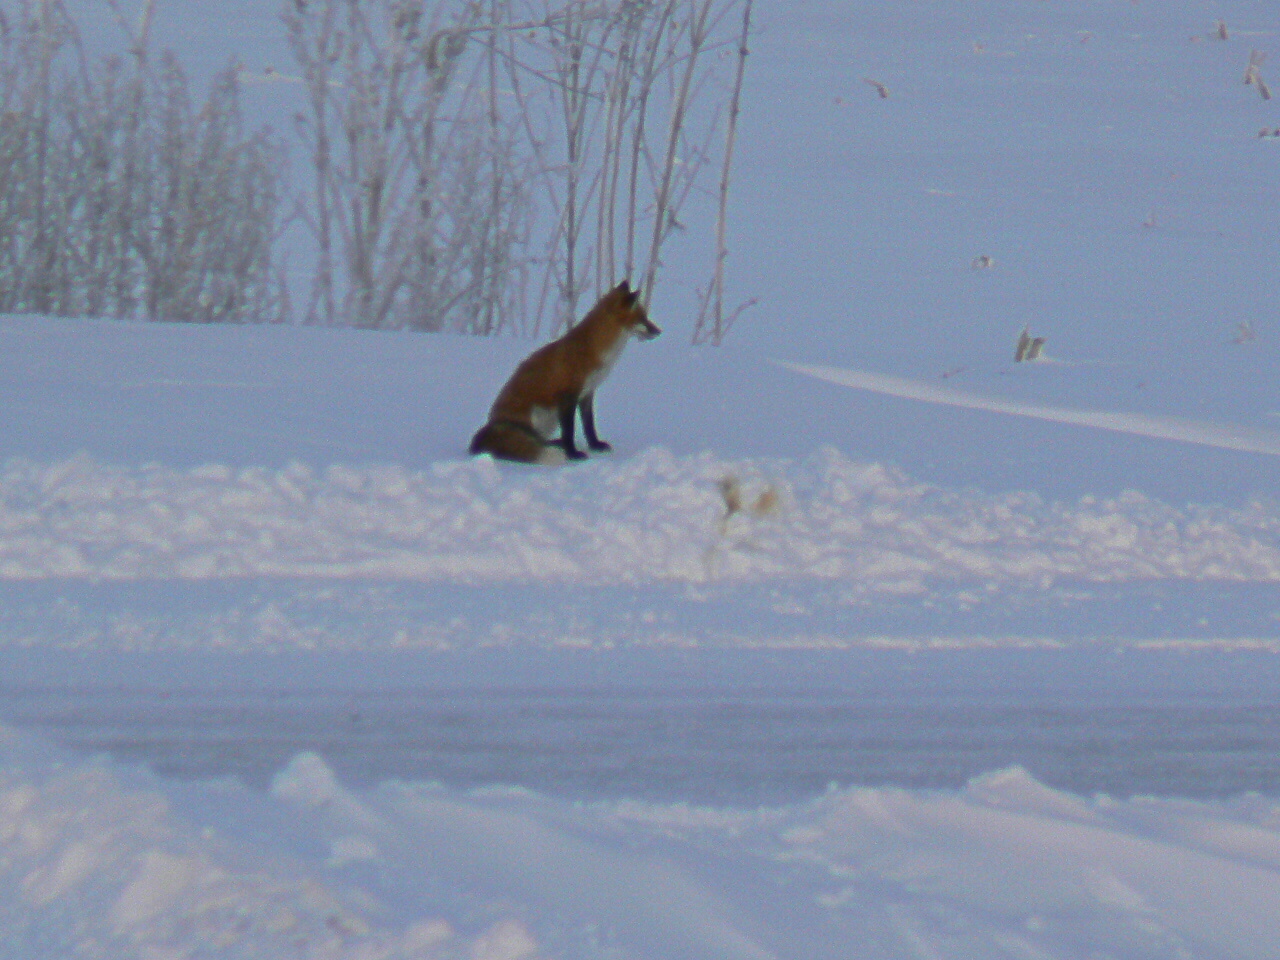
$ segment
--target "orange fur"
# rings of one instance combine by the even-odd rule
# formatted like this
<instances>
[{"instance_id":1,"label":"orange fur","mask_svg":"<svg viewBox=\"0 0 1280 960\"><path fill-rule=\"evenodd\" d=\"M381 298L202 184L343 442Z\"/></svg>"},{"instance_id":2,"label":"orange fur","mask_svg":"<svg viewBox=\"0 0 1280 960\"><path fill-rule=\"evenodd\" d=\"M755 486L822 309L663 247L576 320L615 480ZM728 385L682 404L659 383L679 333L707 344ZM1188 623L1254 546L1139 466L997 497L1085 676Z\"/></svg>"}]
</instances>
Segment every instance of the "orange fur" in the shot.
<instances>
[{"instance_id":1,"label":"orange fur","mask_svg":"<svg viewBox=\"0 0 1280 960\"><path fill-rule=\"evenodd\" d=\"M575 413L580 412L589 448L598 451L610 449L595 433L593 395L631 336L650 340L661 332L650 320L626 280L604 295L579 323L562 337L541 347L522 362L500 392L491 409L488 422L474 436L469 449L472 454L488 453L500 458L525 462L557 462L562 459L581 459L587 455L576 448L573 437ZM553 440L553 429L559 425L560 437Z\"/></svg>"}]
</instances>

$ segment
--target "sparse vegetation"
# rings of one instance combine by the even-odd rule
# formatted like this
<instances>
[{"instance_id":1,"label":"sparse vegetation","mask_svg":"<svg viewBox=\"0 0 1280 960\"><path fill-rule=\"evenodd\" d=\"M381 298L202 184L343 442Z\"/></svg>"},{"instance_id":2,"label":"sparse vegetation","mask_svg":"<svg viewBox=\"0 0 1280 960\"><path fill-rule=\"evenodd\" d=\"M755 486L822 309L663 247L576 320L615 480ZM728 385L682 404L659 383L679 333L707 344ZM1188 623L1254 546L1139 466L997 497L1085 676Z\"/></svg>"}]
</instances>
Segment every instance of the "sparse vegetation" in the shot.
<instances>
[{"instance_id":1,"label":"sparse vegetation","mask_svg":"<svg viewBox=\"0 0 1280 960\"><path fill-rule=\"evenodd\" d=\"M1029 327L1024 327L1020 334L1016 345L1014 358L1015 362L1034 361L1040 359L1046 338L1042 337L1032 337L1029 332Z\"/></svg>"},{"instance_id":2,"label":"sparse vegetation","mask_svg":"<svg viewBox=\"0 0 1280 960\"><path fill-rule=\"evenodd\" d=\"M262 78L301 80L295 127L296 195L286 198L282 144L245 128L239 111L237 70L227 68L198 107L175 57L149 50L150 0L135 28L122 24L125 52L97 63L86 53L62 0L18 0L0 13L0 310L189 320L295 320L317 324L534 335L561 330L576 319L584 298L629 277L652 299L669 241L682 230L691 197L715 197L714 211L698 214L709 279L692 339L719 342L740 312L725 307L728 191L751 19L751 0L484 0L287 0L281 15L298 77L271 70ZM291 293L272 261L273 245L284 230L304 230L316 265Z\"/></svg>"},{"instance_id":3,"label":"sparse vegetation","mask_svg":"<svg viewBox=\"0 0 1280 960\"><path fill-rule=\"evenodd\" d=\"M718 481L717 487L725 508L716 525L716 537L702 557L708 579L715 577L719 558L733 550L750 549L754 546L753 535L756 524L774 517L781 512L782 502L778 485L769 482L752 484L754 496L749 495L743 482L737 475L727 474Z\"/></svg>"},{"instance_id":4,"label":"sparse vegetation","mask_svg":"<svg viewBox=\"0 0 1280 960\"><path fill-rule=\"evenodd\" d=\"M265 134L247 131L240 115L236 80L230 68L218 76L203 103L196 107L183 69L171 55L151 56L146 45L146 16L128 39L128 53L92 62L61 0L21 0L9 15L0 10L0 311L212 322L262 321L280 319L283 301L271 259L280 195L280 147Z\"/></svg>"},{"instance_id":5,"label":"sparse vegetation","mask_svg":"<svg viewBox=\"0 0 1280 960\"><path fill-rule=\"evenodd\" d=\"M766 484L760 488L754 498L748 498L739 477L727 475L719 481L718 486L725 508L719 527L722 536L727 534L730 521L736 516L743 515L758 518L766 517L776 513L779 507L779 493L773 484Z\"/></svg>"},{"instance_id":6,"label":"sparse vegetation","mask_svg":"<svg viewBox=\"0 0 1280 960\"><path fill-rule=\"evenodd\" d=\"M1237 323L1235 335L1232 338L1232 343L1238 345L1250 343L1256 340L1257 336L1252 321L1245 320Z\"/></svg>"},{"instance_id":7,"label":"sparse vegetation","mask_svg":"<svg viewBox=\"0 0 1280 960\"><path fill-rule=\"evenodd\" d=\"M1269 89L1260 72L1260 67L1266 59L1266 54L1257 50L1252 50L1246 68L1243 80L1244 85L1253 85L1263 100L1268 100L1272 97Z\"/></svg>"},{"instance_id":8,"label":"sparse vegetation","mask_svg":"<svg viewBox=\"0 0 1280 960\"><path fill-rule=\"evenodd\" d=\"M874 88L879 98L884 99L889 99L889 92L887 86L880 82L871 78L864 77L862 81Z\"/></svg>"}]
</instances>

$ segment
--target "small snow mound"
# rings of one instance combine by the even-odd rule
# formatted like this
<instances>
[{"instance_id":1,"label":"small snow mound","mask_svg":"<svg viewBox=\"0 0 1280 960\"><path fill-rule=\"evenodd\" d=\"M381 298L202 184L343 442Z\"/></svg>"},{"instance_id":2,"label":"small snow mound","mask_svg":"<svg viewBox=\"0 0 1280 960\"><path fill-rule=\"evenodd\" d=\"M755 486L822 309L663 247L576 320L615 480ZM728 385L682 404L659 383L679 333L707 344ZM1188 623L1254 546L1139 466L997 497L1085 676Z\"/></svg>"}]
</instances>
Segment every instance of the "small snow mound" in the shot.
<instances>
[{"instance_id":1,"label":"small snow mound","mask_svg":"<svg viewBox=\"0 0 1280 960\"><path fill-rule=\"evenodd\" d=\"M376 861L379 857L379 851L377 845L366 837L353 835L338 837L331 842L331 855L328 862L329 866L338 867L349 863L367 861Z\"/></svg>"},{"instance_id":2,"label":"small snow mound","mask_svg":"<svg viewBox=\"0 0 1280 960\"><path fill-rule=\"evenodd\" d=\"M1086 801L1048 786L1038 780L1022 766L1015 765L1004 769L983 774L970 780L965 791L969 797L990 807L1080 821L1091 820L1095 817Z\"/></svg>"},{"instance_id":3,"label":"small snow mound","mask_svg":"<svg viewBox=\"0 0 1280 960\"><path fill-rule=\"evenodd\" d=\"M505 920L496 924L477 939L473 945L471 956L473 960L525 960L535 955L537 950L537 944L524 925L515 920Z\"/></svg>"},{"instance_id":4,"label":"small snow mound","mask_svg":"<svg viewBox=\"0 0 1280 960\"><path fill-rule=\"evenodd\" d=\"M984 773L970 779L968 786L969 791L977 795L988 794L992 796L1011 794L1023 794L1029 791L1041 793L1048 789L1038 781L1021 765L1015 764L1003 769Z\"/></svg>"},{"instance_id":5,"label":"small snow mound","mask_svg":"<svg viewBox=\"0 0 1280 960\"><path fill-rule=\"evenodd\" d=\"M110 912L110 919L118 932L145 922L177 905L185 889L197 881L208 869L194 858L174 856L153 848L144 855L139 872L122 892ZM215 877L216 872L208 871Z\"/></svg>"},{"instance_id":6,"label":"small snow mound","mask_svg":"<svg viewBox=\"0 0 1280 960\"><path fill-rule=\"evenodd\" d=\"M313 808L330 803L340 795L341 790L334 772L318 754L309 751L298 754L272 779L271 792L275 798L301 806Z\"/></svg>"}]
</instances>

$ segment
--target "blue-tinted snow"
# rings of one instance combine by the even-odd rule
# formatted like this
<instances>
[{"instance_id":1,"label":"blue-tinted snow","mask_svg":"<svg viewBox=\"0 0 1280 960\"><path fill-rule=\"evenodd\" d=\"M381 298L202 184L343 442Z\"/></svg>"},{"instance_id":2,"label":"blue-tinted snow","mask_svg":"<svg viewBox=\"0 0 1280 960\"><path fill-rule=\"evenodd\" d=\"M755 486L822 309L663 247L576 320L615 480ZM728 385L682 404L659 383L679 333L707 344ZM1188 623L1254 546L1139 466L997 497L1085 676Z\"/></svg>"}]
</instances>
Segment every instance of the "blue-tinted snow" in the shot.
<instances>
[{"instance_id":1,"label":"blue-tinted snow","mask_svg":"<svg viewBox=\"0 0 1280 960\"><path fill-rule=\"evenodd\" d=\"M1007 696L1134 699L1177 713L1183 695L1265 725L1277 621L1275 458L893 398L801 378L769 360L844 367L1021 403L1277 429L1277 323L1268 285L1280 265L1275 210L1278 108L1240 80L1253 48L1278 56L1274 10L1266 3L1095 3L760 3L736 170L729 274L738 296L759 298L722 352L684 348L701 268L675 248L653 312L665 338L631 348L600 395L601 430L618 451L611 459L555 474L464 461L464 444L525 344L318 330L200 329L25 318L0 320L5 582L0 620L9 689L54 698L77 676L179 694L193 676L243 689L274 671L276 682L403 679L444 657L473 684L554 683L562 667L576 683L686 679L714 656L739 691L784 678L810 691L853 674L874 685L890 660L801 662L796 646L951 669L988 708ZM396 784L310 752L248 773L270 796L230 783L179 783L54 750L23 732L0 738L0 952L25 957L101 956L710 957L1263 957L1275 954L1280 892L1276 805L1233 779L1228 800L1089 799L1088 770L1063 793L1015 767L941 790L856 786L756 810L611 797L589 803L525 791ZM159 5L154 29L206 77L235 55L250 72L284 63L272 4ZM718 483L732 474L753 498L773 486L783 509L722 519ZM285 127L289 86L247 87L249 114ZM1047 363L1013 364L1012 347L1022 327L1047 338ZM452 510L460 533L445 553L437 547ZM1026 649L1047 659L1030 675L1016 664ZM93 43L116 29L99 8ZM496 544L519 552L519 564L495 562Z\"/></svg>"}]
</instances>

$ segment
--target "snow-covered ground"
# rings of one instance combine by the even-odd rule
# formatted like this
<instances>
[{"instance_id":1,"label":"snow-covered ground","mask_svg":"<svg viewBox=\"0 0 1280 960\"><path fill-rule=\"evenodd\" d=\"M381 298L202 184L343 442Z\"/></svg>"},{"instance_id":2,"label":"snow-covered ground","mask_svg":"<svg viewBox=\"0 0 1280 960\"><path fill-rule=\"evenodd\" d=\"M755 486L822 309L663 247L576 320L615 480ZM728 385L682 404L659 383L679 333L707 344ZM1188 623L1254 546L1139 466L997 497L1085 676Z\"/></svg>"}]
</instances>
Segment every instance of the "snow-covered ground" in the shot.
<instances>
[{"instance_id":1,"label":"snow-covered ground","mask_svg":"<svg viewBox=\"0 0 1280 960\"><path fill-rule=\"evenodd\" d=\"M713 653L737 684L765 690L780 677L831 686L849 655L918 658L932 670L957 651L1017 688L1016 652L1071 657L1050 689L1084 661L1122 697L1159 671L1217 677L1202 693L1209 706L1275 705L1263 659L1280 650L1280 510L1276 497L1278 327L1267 284L1280 265L1275 208L1280 112L1241 79L1252 50L1280 56L1271 3L814 3L760 3L737 174L731 279L759 301L722 351L686 347L693 277L675 255L652 314L667 334L631 348L599 395L601 431L616 453L558 471L467 460L464 446L526 343L292 328L203 328L0 317L0 689L59 690L99 662L111 684L162 688L181 700L216 654L222 683L294 668L331 690L362 670L390 687L396 662L432 671L445 655L483 654L505 684L556 685L546 657L574 658L573 684L660 684ZM284 957L1266 958L1280 956L1280 804L1267 794L1135 797L1054 790L1016 764L944 790L838 782L829 791L759 807L531 791L516 782L469 789L396 775L350 783L333 760L306 749L275 771L268 792L229 780L163 779L111 757L64 752L23 726L0 729L0 957ZM212 67L234 51L252 71L281 56L270 5L236 4L229 31L208 5L162 4L155 28ZM1048 339L1043 362L1012 363L1022 327ZM248 89L248 109L279 110L283 87ZM798 657L818 651L837 657L806 674ZM1206 737L1207 749L1228 750L1230 730ZM471 666L457 682L485 688Z\"/></svg>"},{"instance_id":2,"label":"snow-covered ground","mask_svg":"<svg viewBox=\"0 0 1280 960\"><path fill-rule=\"evenodd\" d=\"M528 346L519 342L269 327L226 329L13 317L0 320L5 463L0 486L0 570L9 642L142 649L173 645L230 649L448 647L515 642L580 645L857 646L868 643L1051 644L1076 640L1276 646L1280 602L1280 512L1262 490L1274 455L1051 424L1081 457L1039 484L1027 465L1008 464L1026 486L999 488L929 482L865 450L867 421L849 411L856 394L769 363L745 350L701 351L671 340L633 346L600 400L602 430L620 452L567 470L545 471L465 458L462 451L500 379ZM1134 485L1113 489L1135 465L1151 474L1203 460L1231 471L1257 494L1216 503L1172 498L1184 479L1166 476L1161 497ZM875 428L909 437L939 409L989 431L1027 418L873 395ZM175 603L172 590L154 601L146 586L187 583L194 598L216 585L250 585L205 602ZM1118 447L1130 458L1117 464L1105 458Z\"/></svg>"},{"instance_id":3,"label":"snow-covered ground","mask_svg":"<svg viewBox=\"0 0 1280 960\"><path fill-rule=\"evenodd\" d=\"M458 790L392 781L364 792L347 789L316 753L301 754L279 773L266 797L232 782L189 785L160 781L106 762L63 757L0 730L0 914L7 957L470 957L482 960L547 957L769 958L774 957L1274 957L1278 948L1274 918L1280 909L1280 809L1257 795L1224 802L1084 799L1045 788L1017 767L990 773L950 793L861 788L837 790L792 807L739 810L624 800L565 805L518 789Z\"/></svg>"}]
</instances>

